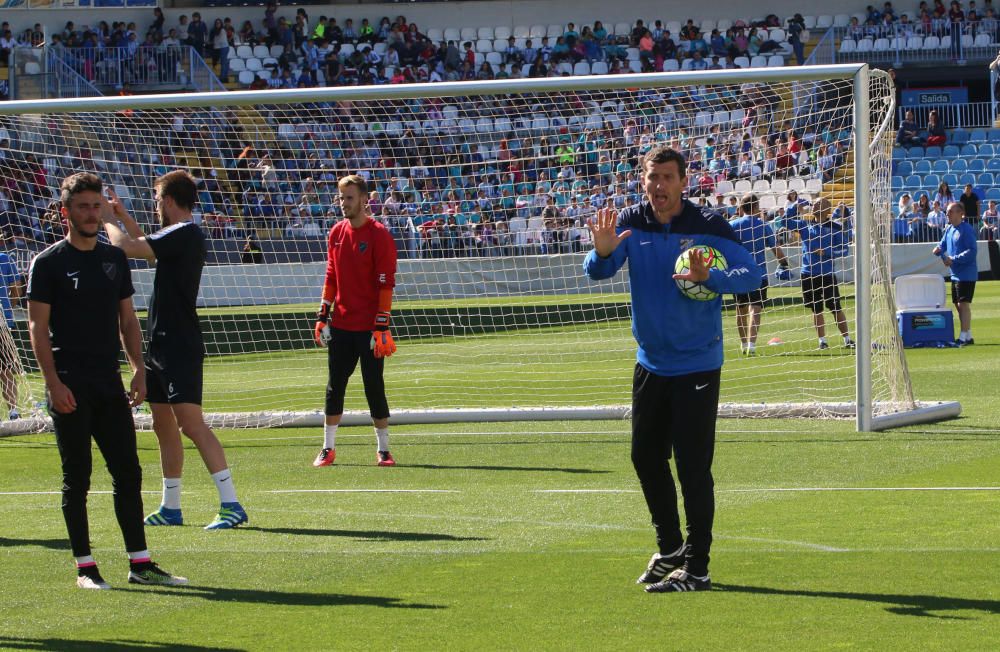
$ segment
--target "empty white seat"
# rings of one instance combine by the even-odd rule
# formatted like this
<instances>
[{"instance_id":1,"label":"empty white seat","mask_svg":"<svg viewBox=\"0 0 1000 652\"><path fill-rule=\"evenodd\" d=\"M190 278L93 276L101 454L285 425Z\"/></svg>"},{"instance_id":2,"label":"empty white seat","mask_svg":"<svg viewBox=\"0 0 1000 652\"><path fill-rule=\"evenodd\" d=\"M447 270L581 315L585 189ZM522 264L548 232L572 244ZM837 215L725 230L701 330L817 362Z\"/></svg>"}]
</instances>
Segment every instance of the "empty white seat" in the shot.
<instances>
[{"instance_id":1,"label":"empty white seat","mask_svg":"<svg viewBox=\"0 0 1000 652\"><path fill-rule=\"evenodd\" d=\"M918 50L923 48L923 44L924 40L922 36L912 36L907 39L906 44L906 49L911 50Z\"/></svg>"},{"instance_id":2,"label":"empty white seat","mask_svg":"<svg viewBox=\"0 0 1000 652\"><path fill-rule=\"evenodd\" d=\"M563 62L558 63L556 69L559 74L565 73L572 74L573 70L573 64L566 61L561 61Z\"/></svg>"},{"instance_id":3,"label":"empty white seat","mask_svg":"<svg viewBox=\"0 0 1000 652\"><path fill-rule=\"evenodd\" d=\"M750 67L754 68L761 67L766 67L768 63L767 57L761 55L757 55L752 57L750 61Z\"/></svg>"},{"instance_id":4,"label":"empty white seat","mask_svg":"<svg viewBox=\"0 0 1000 652\"><path fill-rule=\"evenodd\" d=\"M487 52L485 58L486 62L490 63L492 66L496 67L502 63L502 55L498 52Z\"/></svg>"},{"instance_id":5,"label":"empty white seat","mask_svg":"<svg viewBox=\"0 0 1000 652\"><path fill-rule=\"evenodd\" d=\"M989 47L991 44L991 36L987 33L980 33L975 37L974 44L975 47Z\"/></svg>"},{"instance_id":6,"label":"empty white seat","mask_svg":"<svg viewBox=\"0 0 1000 652\"><path fill-rule=\"evenodd\" d=\"M236 48L237 56L241 58L246 59L253 57L253 48L248 45L241 45Z\"/></svg>"},{"instance_id":7,"label":"empty white seat","mask_svg":"<svg viewBox=\"0 0 1000 652\"><path fill-rule=\"evenodd\" d=\"M425 33L428 39L437 45L443 38L443 30L439 28L428 28Z\"/></svg>"},{"instance_id":8,"label":"empty white seat","mask_svg":"<svg viewBox=\"0 0 1000 652\"><path fill-rule=\"evenodd\" d=\"M494 31L493 27L480 27L477 31L477 39L487 39L492 40L497 37L494 36Z\"/></svg>"},{"instance_id":9,"label":"empty white seat","mask_svg":"<svg viewBox=\"0 0 1000 652\"><path fill-rule=\"evenodd\" d=\"M530 26L529 37L535 39L544 37L546 34L546 27L543 25L538 24Z\"/></svg>"},{"instance_id":10,"label":"empty white seat","mask_svg":"<svg viewBox=\"0 0 1000 652\"><path fill-rule=\"evenodd\" d=\"M481 53L485 53L494 51L493 44L492 40L482 39L478 39L475 44L475 50Z\"/></svg>"},{"instance_id":11,"label":"empty white seat","mask_svg":"<svg viewBox=\"0 0 1000 652\"><path fill-rule=\"evenodd\" d=\"M810 193L817 194L822 191L822 183L821 179L815 178L807 179L805 183L805 187L806 191Z\"/></svg>"},{"instance_id":12,"label":"empty white seat","mask_svg":"<svg viewBox=\"0 0 1000 652\"><path fill-rule=\"evenodd\" d=\"M587 75L591 74L591 65L585 61L581 61L576 63L573 67L573 75Z\"/></svg>"},{"instance_id":13,"label":"empty white seat","mask_svg":"<svg viewBox=\"0 0 1000 652\"><path fill-rule=\"evenodd\" d=\"M470 134L476 132L476 122L469 118L464 118L459 121L459 129L464 133Z\"/></svg>"},{"instance_id":14,"label":"empty white seat","mask_svg":"<svg viewBox=\"0 0 1000 652\"><path fill-rule=\"evenodd\" d=\"M509 118L500 116L496 118L494 122L494 128L496 132L505 135L512 130L511 122Z\"/></svg>"},{"instance_id":15,"label":"empty white seat","mask_svg":"<svg viewBox=\"0 0 1000 652\"><path fill-rule=\"evenodd\" d=\"M526 47L526 43L527 39L523 38L515 37L514 46L520 50L522 50Z\"/></svg>"},{"instance_id":16,"label":"empty white seat","mask_svg":"<svg viewBox=\"0 0 1000 652\"><path fill-rule=\"evenodd\" d=\"M769 193L771 189L770 183L764 179L761 179L753 181L751 191L755 193Z\"/></svg>"},{"instance_id":17,"label":"empty white seat","mask_svg":"<svg viewBox=\"0 0 1000 652\"><path fill-rule=\"evenodd\" d=\"M712 122L717 125L724 125L729 123L731 118L729 111L719 111L712 114Z\"/></svg>"},{"instance_id":18,"label":"empty white seat","mask_svg":"<svg viewBox=\"0 0 1000 652\"><path fill-rule=\"evenodd\" d=\"M874 41L872 48L873 51L880 52L888 50L890 46L889 40L886 38L879 38Z\"/></svg>"},{"instance_id":19,"label":"empty white seat","mask_svg":"<svg viewBox=\"0 0 1000 652\"><path fill-rule=\"evenodd\" d=\"M728 19L720 19L717 24L716 28L723 34L731 27L732 27L733 21Z\"/></svg>"},{"instance_id":20,"label":"empty white seat","mask_svg":"<svg viewBox=\"0 0 1000 652\"><path fill-rule=\"evenodd\" d=\"M734 191L734 186L732 182L728 180L722 180L717 183L716 188L716 193L721 194L725 194L730 193Z\"/></svg>"},{"instance_id":21,"label":"empty white seat","mask_svg":"<svg viewBox=\"0 0 1000 652\"><path fill-rule=\"evenodd\" d=\"M680 31L682 28L680 21L668 21L665 26L665 30L670 31L673 38L677 39Z\"/></svg>"},{"instance_id":22,"label":"empty white seat","mask_svg":"<svg viewBox=\"0 0 1000 652\"><path fill-rule=\"evenodd\" d=\"M381 56L384 55L387 49L387 44L384 42L378 42L373 45L374 52Z\"/></svg>"},{"instance_id":23,"label":"empty white seat","mask_svg":"<svg viewBox=\"0 0 1000 652\"><path fill-rule=\"evenodd\" d=\"M966 48L973 47L974 41L973 36L969 34L963 34L961 37L961 43L962 47Z\"/></svg>"},{"instance_id":24,"label":"empty white seat","mask_svg":"<svg viewBox=\"0 0 1000 652\"><path fill-rule=\"evenodd\" d=\"M621 22L615 23L614 32L617 35L624 36L630 34L631 30L631 26L627 23Z\"/></svg>"},{"instance_id":25,"label":"empty white seat","mask_svg":"<svg viewBox=\"0 0 1000 652\"><path fill-rule=\"evenodd\" d=\"M677 60L673 58L669 58L664 61L663 68L664 72L671 71L675 71L679 70L680 66Z\"/></svg>"},{"instance_id":26,"label":"empty white seat","mask_svg":"<svg viewBox=\"0 0 1000 652\"><path fill-rule=\"evenodd\" d=\"M850 23L850 16L843 14L839 14L834 16L833 21L833 26L840 27L847 27ZM861 21L863 25L864 21Z\"/></svg>"},{"instance_id":27,"label":"empty white seat","mask_svg":"<svg viewBox=\"0 0 1000 652\"><path fill-rule=\"evenodd\" d=\"M638 73L642 73L642 65L640 61L636 60L631 60L627 62L628 64L628 68L633 72Z\"/></svg>"},{"instance_id":28,"label":"empty white seat","mask_svg":"<svg viewBox=\"0 0 1000 652\"><path fill-rule=\"evenodd\" d=\"M239 58L236 52L239 45L236 46L238 47L232 47L228 48L228 52L227 57L229 59Z\"/></svg>"},{"instance_id":29,"label":"empty white seat","mask_svg":"<svg viewBox=\"0 0 1000 652\"><path fill-rule=\"evenodd\" d=\"M816 19L816 25L815 25L817 29L828 29L833 26L834 17L830 15L819 15Z\"/></svg>"},{"instance_id":30,"label":"empty white seat","mask_svg":"<svg viewBox=\"0 0 1000 652\"><path fill-rule=\"evenodd\" d=\"M271 55L267 45L258 45L253 48L253 56L262 59Z\"/></svg>"},{"instance_id":31,"label":"empty white seat","mask_svg":"<svg viewBox=\"0 0 1000 652\"><path fill-rule=\"evenodd\" d=\"M474 55L474 61L476 68L480 67L485 60L485 54L477 51Z\"/></svg>"},{"instance_id":32,"label":"empty white seat","mask_svg":"<svg viewBox=\"0 0 1000 652\"><path fill-rule=\"evenodd\" d=\"M873 49L873 41L869 39L865 38L857 42L856 51L859 52L871 52Z\"/></svg>"},{"instance_id":33,"label":"empty white seat","mask_svg":"<svg viewBox=\"0 0 1000 652\"><path fill-rule=\"evenodd\" d=\"M745 56L741 56L734 59L734 63L737 67L742 68L750 68L750 59Z\"/></svg>"},{"instance_id":34,"label":"empty white seat","mask_svg":"<svg viewBox=\"0 0 1000 652\"><path fill-rule=\"evenodd\" d=\"M772 28L769 32L769 38L774 41L779 43L787 40L786 34L784 30L780 28Z\"/></svg>"},{"instance_id":35,"label":"empty white seat","mask_svg":"<svg viewBox=\"0 0 1000 652\"><path fill-rule=\"evenodd\" d=\"M951 47L952 43L952 37L949 35L945 35L941 37L940 44L941 48L947 48Z\"/></svg>"},{"instance_id":36,"label":"empty white seat","mask_svg":"<svg viewBox=\"0 0 1000 652\"><path fill-rule=\"evenodd\" d=\"M759 206L762 211L767 211L775 209L777 206L777 198L773 195L764 195L759 198Z\"/></svg>"},{"instance_id":37,"label":"empty white seat","mask_svg":"<svg viewBox=\"0 0 1000 652\"><path fill-rule=\"evenodd\" d=\"M700 24L700 31L706 34L710 34L712 30L716 29L716 21L711 19L703 19Z\"/></svg>"},{"instance_id":38,"label":"empty white seat","mask_svg":"<svg viewBox=\"0 0 1000 652\"><path fill-rule=\"evenodd\" d=\"M639 61L639 49L631 47L626 49L627 57L626 55L627 60L634 60Z\"/></svg>"},{"instance_id":39,"label":"empty white seat","mask_svg":"<svg viewBox=\"0 0 1000 652\"><path fill-rule=\"evenodd\" d=\"M806 191L806 186L805 181L801 178L796 178L788 179L788 191L795 191L799 193Z\"/></svg>"},{"instance_id":40,"label":"empty white seat","mask_svg":"<svg viewBox=\"0 0 1000 652\"><path fill-rule=\"evenodd\" d=\"M730 112L731 120L735 126L741 126L746 114L745 109L740 108L734 109Z\"/></svg>"},{"instance_id":41,"label":"empty white seat","mask_svg":"<svg viewBox=\"0 0 1000 652\"><path fill-rule=\"evenodd\" d=\"M271 79L272 75L271 71L267 70L256 71L256 76L261 79L265 81ZM251 70L246 72L252 72Z\"/></svg>"},{"instance_id":42,"label":"empty white seat","mask_svg":"<svg viewBox=\"0 0 1000 652\"><path fill-rule=\"evenodd\" d=\"M936 36L928 36L924 38L923 45L923 49L940 49L940 38Z\"/></svg>"},{"instance_id":43,"label":"empty white seat","mask_svg":"<svg viewBox=\"0 0 1000 652\"><path fill-rule=\"evenodd\" d=\"M248 86L255 81L255 76L254 72L250 71L244 69L239 72L238 76L238 80L241 85Z\"/></svg>"},{"instance_id":44,"label":"empty white seat","mask_svg":"<svg viewBox=\"0 0 1000 652\"><path fill-rule=\"evenodd\" d=\"M512 36L512 31L510 27L503 26L499 26L493 29L493 38L505 40Z\"/></svg>"},{"instance_id":45,"label":"empty white seat","mask_svg":"<svg viewBox=\"0 0 1000 652\"><path fill-rule=\"evenodd\" d=\"M494 128L494 124L492 118L488 117L482 117L477 120L476 125L476 131L479 133L488 133L492 132Z\"/></svg>"},{"instance_id":46,"label":"empty white seat","mask_svg":"<svg viewBox=\"0 0 1000 652\"><path fill-rule=\"evenodd\" d=\"M700 111L695 115L694 126L697 127L708 127L712 124L713 114L707 111Z\"/></svg>"},{"instance_id":47,"label":"empty white seat","mask_svg":"<svg viewBox=\"0 0 1000 652\"><path fill-rule=\"evenodd\" d=\"M275 44L270 47L270 56L276 57L280 57L284 51L284 47L279 44Z\"/></svg>"},{"instance_id":48,"label":"empty white seat","mask_svg":"<svg viewBox=\"0 0 1000 652\"><path fill-rule=\"evenodd\" d=\"M261 60L261 64L263 68L278 67L279 60L273 57L266 57Z\"/></svg>"},{"instance_id":49,"label":"empty white seat","mask_svg":"<svg viewBox=\"0 0 1000 652\"><path fill-rule=\"evenodd\" d=\"M772 192L779 193L787 193L788 187L787 180L783 179L772 179L770 186Z\"/></svg>"},{"instance_id":50,"label":"empty white seat","mask_svg":"<svg viewBox=\"0 0 1000 652\"><path fill-rule=\"evenodd\" d=\"M460 34L462 41L476 41L478 38L478 29L470 27L466 27L461 29Z\"/></svg>"},{"instance_id":51,"label":"empty white seat","mask_svg":"<svg viewBox=\"0 0 1000 652\"><path fill-rule=\"evenodd\" d=\"M781 67L785 65L784 57L781 55L772 55L768 58L767 65L769 67Z\"/></svg>"},{"instance_id":52,"label":"empty white seat","mask_svg":"<svg viewBox=\"0 0 1000 652\"><path fill-rule=\"evenodd\" d=\"M552 39L556 38L563 35L565 31L565 26L557 24L551 24L547 26L546 35Z\"/></svg>"},{"instance_id":53,"label":"empty white seat","mask_svg":"<svg viewBox=\"0 0 1000 652\"><path fill-rule=\"evenodd\" d=\"M230 70L235 73L241 72L246 70L246 63L244 59L240 58L236 58L229 61Z\"/></svg>"},{"instance_id":54,"label":"empty white seat","mask_svg":"<svg viewBox=\"0 0 1000 652\"><path fill-rule=\"evenodd\" d=\"M809 30L813 29L817 27L817 17L809 15L806 15L803 17L805 29Z\"/></svg>"},{"instance_id":55,"label":"empty white seat","mask_svg":"<svg viewBox=\"0 0 1000 652\"><path fill-rule=\"evenodd\" d=\"M852 53L856 52L857 48L857 42L850 38L846 38L840 43L839 53Z\"/></svg>"},{"instance_id":56,"label":"empty white seat","mask_svg":"<svg viewBox=\"0 0 1000 652\"><path fill-rule=\"evenodd\" d=\"M506 48L508 44L506 39L497 38L493 40L492 46L492 50L496 52L503 52ZM521 47L523 48L523 44ZM515 44L516 47L516 41Z\"/></svg>"},{"instance_id":57,"label":"empty white seat","mask_svg":"<svg viewBox=\"0 0 1000 652\"><path fill-rule=\"evenodd\" d=\"M246 59L246 69L254 72L262 70L263 66L261 60L254 57L250 57L252 58Z\"/></svg>"},{"instance_id":58,"label":"empty white seat","mask_svg":"<svg viewBox=\"0 0 1000 652\"><path fill-rule=\"evenodd\" d=\"M516 38L525 38L525 39L530 37L530 26L519 25L514 27L513 31L513 35ZM498 32L500 28L497 28Z\"/></svg>"},{"instance_id":59,"label":"empty white seat","mask_svg":"<svg viewBox=\"0 0 1000 652\"><path fill-rule=\"evenodd\" d=\"M461 40L460 30L456 28L445 28L443 35L443 39L446 41L452 41L457 42Z\"/></svg>"},{"instance_id":60,"label":"empty white seat","mask_svg":"<svg viewBox=\"0 0 1000 652\"><path fill-rule=\"evenodd\" d=\"M339 52L341 56L345 57L349 56L355 52L355 48L354 44L346 43L341 44Z\"/></svg>"},{"instance_id":61,"label":"empty white seat","mask_svg":"<svg viewBox=\"0 0 1000 652\"><path fill-rule=\"evenodd\" d=\"M741 194L744 194L752 191L752 187L751 182L745 179L741 179L736 181L734 185L734 191Z\"/></svg>"}]
</instances>

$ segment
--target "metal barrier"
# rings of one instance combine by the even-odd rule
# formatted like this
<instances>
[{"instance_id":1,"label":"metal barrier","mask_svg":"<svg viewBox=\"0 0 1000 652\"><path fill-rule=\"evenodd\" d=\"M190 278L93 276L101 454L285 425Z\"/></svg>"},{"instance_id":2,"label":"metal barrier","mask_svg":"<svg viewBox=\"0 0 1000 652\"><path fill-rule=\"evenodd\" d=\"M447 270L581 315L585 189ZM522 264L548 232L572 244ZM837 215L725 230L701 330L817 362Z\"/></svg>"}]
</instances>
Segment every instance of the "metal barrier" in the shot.
<instances>
[{"instance_id":1,"label":"metal barrier","mask_svg":"<svg viewBox=\"0 0 1000 652\"><path fill-rule=\"evenodd\" d=\"M993 59L1000 44L1000 22L951 22L936 20L927 25L916 23L881 25L853 25L845 27L832 27L833 40L838 44L831 63L850 63L855 62L882 63L898 66L908 63L937 63L950 61L961 65L970 61L984 61Z\"/></svg>"},{"instance_id":2,"label":"metal barrier","mask_svg":"<svg viewBox=\"0 0 1000 652\"><path fill-rule=\"evenodd\" d=\"M932 104L900 106L897 110L897 125L901 122L907 111L913 111L915 120L918 125L926 125L928 120L928 114L933 110L937 111L942 124L949 127L974 128L988 128L993 126L994 114L994 108L991 102L974 102L976 103L953 104Z\"/></svg>"}]
</instances>

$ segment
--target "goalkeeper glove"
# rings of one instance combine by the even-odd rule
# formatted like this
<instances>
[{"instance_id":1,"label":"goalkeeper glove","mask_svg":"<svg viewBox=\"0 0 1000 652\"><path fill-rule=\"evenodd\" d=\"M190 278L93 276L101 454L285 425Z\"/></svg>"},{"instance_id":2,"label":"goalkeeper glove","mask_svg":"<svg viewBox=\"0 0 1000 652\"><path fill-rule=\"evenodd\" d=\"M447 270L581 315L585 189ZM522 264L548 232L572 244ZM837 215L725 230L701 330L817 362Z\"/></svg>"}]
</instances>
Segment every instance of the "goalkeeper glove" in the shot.
<instances>
[{"instance_id":1,"label":"goalkeeper glove","mask_svg":"<svg viewBox=\"0 0 1000 652\"><path fill-rule=\"evenodd\" d=\"M787 267L779 266L775 272L775 277L777 281L787 281L791 280L791 270Z\"/></svg>"},{"instance_id":2,"label":"goalkeeper glove","mask_svg":"<svg viewBox=\"0 0 1000 652\"><path fill-rule=\"evenodd\" d=\"M379 312L376 316L372 334L370 345L375 357L380 358L389 357L397 350L391 334L389 330L390 316L389 312Z\"/></svg>"},{"instance_id":3,"label":"goalkeeper glove","mask_svg":"<svg viewBox=\"0 0 1000 652\"><path fill-rule=\"evenodd\" d=\"M323 302L320 309L317 313L314 331L314 338L318 346L327 346L331 339L331 333L329 325L330 319L330 303Z\"/></svg>"}]
</instances>

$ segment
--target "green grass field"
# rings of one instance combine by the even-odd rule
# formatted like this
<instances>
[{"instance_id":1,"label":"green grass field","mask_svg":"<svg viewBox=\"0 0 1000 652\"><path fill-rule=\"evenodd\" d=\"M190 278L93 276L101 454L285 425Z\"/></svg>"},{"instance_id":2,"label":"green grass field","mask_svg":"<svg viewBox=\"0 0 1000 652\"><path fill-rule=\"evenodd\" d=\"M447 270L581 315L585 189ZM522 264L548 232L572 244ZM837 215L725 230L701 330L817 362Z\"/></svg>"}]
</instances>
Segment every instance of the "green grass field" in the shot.
<instances>
[{"instance_id":1,"label":"green grass field","mask_svg":"<svg viewBox=\"0 0 1000 652\"><path fill-rule=\"evenodd\" d=\"M964 416L952 421L872 434L857 434L849 422L774 420L721 420L716 455L717 510L710 593L648 596L634 583L654 549L647 513L629 462L627 422L487 424L394 428L393 446L399 467L374 468L374 437L369 428L344 428L338 435L338 461L332 469L309 466L321 440L318 430L220 431L251 525L241 531L206 533L201 528L213 515L215 492L194 450L189 449L184 498L187 527L147 530L151 550L165 568L191 578L191 587L171 589L135 588L123 582L127 569L108 493L91 495L91 525L95 554L114 592L78 591L59 506L58 456L51 434L0 438L0 649L61 650L577 649L760 650L997 650L1000 633L1000 431L996 369L1000 367L1000 286L984 282L976 292L974 348L908 351L906 355L919 399L961 399ZM142 432L139 444L150 508L156 505L160 475L154 436ZM624 396L631 358L615 354L602 363L626 365L613 373L608 391ZM97 463L93 491L109 491L107 472ZM500 367L475 372L484 378L515 373ZM261 371L261 396L278 367ZM324 375L299 381L313 393Z\"/></svg>"}]
</instances>

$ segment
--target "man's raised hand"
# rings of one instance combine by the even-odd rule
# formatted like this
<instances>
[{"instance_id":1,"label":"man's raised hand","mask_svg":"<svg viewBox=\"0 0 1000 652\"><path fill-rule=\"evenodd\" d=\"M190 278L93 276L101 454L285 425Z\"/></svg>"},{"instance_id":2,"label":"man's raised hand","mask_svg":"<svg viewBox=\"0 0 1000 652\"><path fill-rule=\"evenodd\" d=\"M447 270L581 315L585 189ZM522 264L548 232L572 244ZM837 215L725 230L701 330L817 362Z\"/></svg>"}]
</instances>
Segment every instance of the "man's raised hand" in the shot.
<instances>
[{"instance_id":1,"label":"man's raised hand","mask_svg":"<svg viewBox=\"0 0 1000 652\"><path fill-rule=\"evenodd\" d=\"M587 225L591 235L595 250L600 257L606 258L617 248L622 241L631 235L631 230L626 230L618 234L615 229L617 218L617 212L612 208L606 207L597 211L595 218L589 221Z\"/></svg>"}]
</instances>

